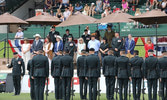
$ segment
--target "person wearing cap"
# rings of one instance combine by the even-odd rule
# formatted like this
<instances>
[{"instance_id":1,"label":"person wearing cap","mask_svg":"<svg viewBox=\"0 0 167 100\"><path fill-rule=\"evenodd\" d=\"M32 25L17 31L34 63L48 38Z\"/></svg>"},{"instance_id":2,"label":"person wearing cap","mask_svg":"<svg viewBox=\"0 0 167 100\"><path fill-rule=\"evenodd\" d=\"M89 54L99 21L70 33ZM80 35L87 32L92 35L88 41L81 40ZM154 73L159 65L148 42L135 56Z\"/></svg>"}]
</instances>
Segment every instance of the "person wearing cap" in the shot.
<instances>
[{"instance_id":1,"label":"person wearing cap","mask_svg":"<svg viewBox=\"0 0 167 100\"><path fill-rule=\"evenodd\" d=\"M67 20L72 14L71 11L70 12L68 7L66 7L64 12L63 15L63 21Z\"/></svg>"},{"instance_id":2,"label":"person wearing cap","mask_svg":"<svg viewBox=\"0 0 167 100\"><path fill-rule=\"evenodd\" d=\"M30 70L32 71L30 74L31 78L34 79L35 91L35 100L44 100L44 92L45 84L45 80L48 80L49 74L49 62L47 57L42 54L44 53L43 50L39 50L37 54L39 55L34 56L32 60L32 66Z\"/></svg>"},{"instance_id":3,"label":"person wearing cap","mask_svg":"<svg viewBox=\"0 0 167 100\"><path fill-rule=\"evenodd\" d=\"M100 46L100 41L95 38L95 35L91 35L91 39L88 43L88 48L91 49L89 48L94 48L95 50L95 55L98 55L98 53Z\"/></svg>"},{"instance_id":4,"label":"person wearing cap","mask_svg":"<svg viewBox=\"0 0 167 100\"><path fill-rule=\"evenodd\" d=\"M109 48L111 48L111 43L115 33L112 29L112 25L108 24L107 27L107 29L104 35L105 39L106 37L109 45Z\"/></svg>"},{"instance_id":5,"label":"person wearing cap","mask_svg":"<svg viewBox=\"0 0 167 100\"><path fill-rule=\"evenodd\" d=\"M62 85L61 72L62 70L60 65L60 61L62 57L62 52L60 49L57 53L57 57L56 55L52 60L51 67L51 75L54 79L55 91L55 99L58 100L62 99Z\"/></svg>"},{"instance_id":6,"label":"person wearing cap","mask_svg":"<svg viewBox=\"0 0 167 100\"><path fill-rule=\"evenodd\" d=\"M32 52L37 54L39 50L43 50L43 42L39 39L42 37L38 34L37 34L33 36L35 37L35 38L31 47L32 51Z\"/></svg>"},{"instance_id":7,"label":"person wearing cap","mask_svg":"<svg viewBox=\"0 0 167 100\"><path fill-rule=\"evenodd\" d=\"M25 66L24 62L22 58L19 58L19 56L17 52L14 52L13 55L14 59L13 57L10 66L8 63L7 66L9 68L14 68L12 69L13 83L15 91L14 96L16 95L20 95L21 89L21 76L22 78L25 74Z\"/></svg>"},{"instance_id":8,"label":"person wearing cap","mask_svg":"<svg viewBox=\"0 0 167 100\"><path fill-rule=\"evenodd\" d=\"M31 44L29 42L27 38L24 39L24 44L22 44L22 49L21 47L22 53L22 57L24 61L26 68L27 70L27 66L28 62L30 59L31 58L30 55Z\"/></svg>"},{"instance_id":9,"label":"person wearing cap","mask_svg":"<svg viewBox=\"0 0 167 100\"><path fill-rule=\"evenodd\" d=\"M103 68L102 66L103 70L103 73L105 77L106 85L106 94L107 100L114 100L114 95L115 81L116 71L115 62L116 58L113 54L113 50L109 50L108 52L108 56L105 56L103 62Z\"/></svg>"},{"instance_id":10,"label":"person wearing cap","mask_svg":"<svg viewBox=\"0 0 167 100\"><path fill-rule=\"evenodd\" d=\"M85 28L84 33L81 37L82 37L86 45L86 49L87 53L89 50L88 46L88 42L91 40L91 36L88 34L88 30L86 29Z\"/></svg>"},{"instance_id":11,"label":"person wearing cap","mask_svg":"<svg viewBox=\"0 0 167 100\"><path fill-rule=\"evenodd\" d=\"M73 39L74 39L72 34L70 34L70 30L68 29L66 29L66 34L63 35L63 43L66 44L64 43L68 42L68 37L71 36L73 41Z\"/></svg>"},{"instance_id":12,"label":"person wearing cap","mask_svg":"<svg viewBox=\"0 0 167 100\"><path fill-rule=\"evenodd\" d=\"M69 36L68 38L68 42L65 43L65 45L64 49L68 49L69 51L69 55L73 57L74 55L75 46L75 42L72 40L72 36Z\"/></svg>"},{"instance_id":13,"label":"person wearing cap","mask_svg":"<svg viewBox=\"0 0 167 100\"><path fill-rule=\"evenodd\" d=\"M140 100L141 88L142 77L143 78L144 78L143 73L144 69L143 68L144 62L143 58L139 57L139 52L140 51L136 50L134 52L134 57L130 59L129 64L130 62L131 72L132 81L133 91L133 100Z\"/></svg>"},{"instance_id":14,"label":"person wearing cap","mask_svg":"<svg viewBox=\"0 0 167 100\"><path fill-rule=\"evenodd\" d=\"M114 52L114 56L115 56L119 57L120 55L120 50L122 49L123 45L123 40L119 35L119 33L115 33L115 36L112 40L112 48Z\"/></svg>"},{"instance_id":15,"label":"person wearing cap","mask_svg":"<svg viewBox=\"0 0 167 100\"><path fill-rule=\"evenodd\" d=\"M53 26L52 25L51 30L48 35L50 38L53 44L57 43L56 42L56 36L61 34L57 31L55 31L55 26Z\"/></svg>"},{"instance_id":16,"label":"person wearing cap","mask_svg":"<svg viewBox=\"0 0 167 100\"><path fill-rule=\"evenodd\" d=\"M103 41L100 46L100 49L99 50L101 54L101 59L103 63L103 59L106 55L107 57L107 51L109 50L109 46L107 42L107 40L104 36Z\"/></svg>"},{"instance_id":17,"label":"person wearing cap","mask_svg":"<svg viewBox=\"0 0 167 100\"><path fill-rule=\"evenodd\" d=\"M63 51L63 44L62 37L60 36L56 36L56 41L57 41L54 45L54 52L56 57L58 54L57 55L58 51Z\"/></svg>"},{"instance_id":18,"label":"person wearing cap","mask_svg":"<svg viewBox=\"0 0 167 100\"><path fill-rule=\"evenodd\" d=\"M159 76L159 69L158 62L158 58L154 57L153 55L154 51L151 49L147 51L149 52L148 53L149 57L145 59L144 72L144 76L147 80L148 92L148 99L151 100L157 100L157 85L158 87L157 83ZM152 94L153 92L153 96Z\"/></svg>"},{"instance_id":19,"label":"person wearing cap","mask_svg":"<svg viewBox=\"0 0 167 100\"><path fill-rule=\"evenodd\" d=\"M23 34L22 29L23 28L19 27L17 32L15 36L15 45L21 52L21 46L19 44L20 41L19 40L24 38L24 32Z\"/></svg>"},{"instance_id":20,"label":"person wearing cap","mask_svg":"<svg viewBox=\"0 0 167 100\"><path fill-rule=\"evenodd\" d=\"M97 98L97 82L99 79L101 74L100 67L100 61L99 57L95 55L95 50L94 48L90 48L89 51L89 53L90 55L86 57L84 67L85 65L85 72L87 79L88 77L89 91L89 100L96 100Z\"/></svg>"},{"instance_id":21,"label":"person wearing cap","mask_svg":"<svg viewBox=\"0 0 167 100\"><path fill-rule=\"evenodd\" d=\"M82 57L81 55L77 60L77 76L79 77L80 89L80 99L83 100L83 99L86 100L87 98L87 90L88 80L86 79L85 70L85 64L84 66L85 62L84 64L86 57L86 51L84 48L82 51L81 49L81 53Z\"/></svg>"},{"instance_id":22,"label":"person wearing cap","mask_svg":"<svg viewBox=\"0 0 167 100\"><path fill-rule=\"evenodd\" d=\"M162 100L165 100L165 96L167 96L167 92L163 92L165 91L166 88L167 90L167 84L166 86L167 82L166 79L167 81L167 52L166 51L162 51L162 53L163 57L159 59L158 64L159 62L160 76L160 84L161 88L160 86L161 91L162 95L161 93Z\"/></svg>"},{"instance_id":23,"label":"person wearing cap","mask_svg":"<svg viewBox=\"0 0 167 100\"><path fill-rule=\"evenodd\" d=\"M115 63L116 71L116 75L119 82L119 96L120 100L126 100L127 100L128 85L128 81L131 81L131 72L129 64L129 59L130 58L126 57L125 50L121 50L120 53L121 56L117 58L116 59ZM124 94L124 96L123 96L123 92ZM125 98L124 99L122 98L124 97ZM123 91L124 89L124 92Z\"/></svg>"},{"instance_id":24,"label":"person wearing cap","mask_svg":"<svg viewBox=\"0 0 167 100\"><path fill-rule=\"evenodd\" d=\"M37 55L33 53L30 60L29 59L27 66L27 70L30 72L28 73L30 77L29 76L30 82L30 94L31 100L35 100L35 92L34 79L33 80L30 73L32 73L32 70L30 70L32 66L32 58Z\"/></svg>"},{"instance_id":25,"label":"person wearing cap","mask_svg":"<svg viewBox=\"0 0 167 100\"><path fill-rule=\"evenodd\" d=\"M74 71L73 73L74 70L73 59L69 54L69 50L67 49L65 49L64 54L63 58L62 56L60 62L60 66L62 70L61 74L62 80L62 89L63 97L62 95L63 99L64 100L70 100L71 92L71 83L73 75Z\"/></svg>"}]
</instances>

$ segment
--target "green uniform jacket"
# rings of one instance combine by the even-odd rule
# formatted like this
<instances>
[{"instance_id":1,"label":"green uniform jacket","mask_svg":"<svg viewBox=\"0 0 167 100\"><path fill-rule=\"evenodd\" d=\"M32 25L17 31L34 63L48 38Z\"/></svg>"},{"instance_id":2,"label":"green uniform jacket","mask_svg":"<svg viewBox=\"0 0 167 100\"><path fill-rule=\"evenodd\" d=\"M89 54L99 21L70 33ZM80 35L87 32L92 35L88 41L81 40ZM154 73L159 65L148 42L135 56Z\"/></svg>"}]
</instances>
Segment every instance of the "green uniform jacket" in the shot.
<instances>
[{"instance_id":1,"label":"green uniform jacket","mask_svg":"<svg viewBox=\"0 0 167 100\"><path fill-rule=\"evenodd\" d=\"M150 79L158 79L159 77L159 72L158 63L158 59L156 57L150 56L149 57L145 59L144 73L145 78Z\"/></svg>"},{"instance_id":2,"label":"green uniform jacket","mask_svg":"<svg viewBox=\"0 0 167 100\"><path fill-rule=\"evenodd\" d=\"M130 59L130 61L131 73L131 77L134 78L143 78L144 77L144 73L143 70L144 72L143 68L144 70L143 66L144 68L143 64L144 64L143 58L139 57L140 56L136 56Z\"/></svg>"},{"instance_id":3,"label":"green uniform jacket","mask_svg":"<svg viewBox=\"0 0 167 100\"><path fill-rule=\"evenodd\" d=\"M75 48L75 44L72 40L72 42L66 42L65 47L64 49L68 49L69 51L70 56L72 54L73 56Z\"/></svg>"},{"instance_id":4,"label":"green uniform jacket","mask_svg":"<svg viewBox=\"0 0 167 100\"><path fill-rule=\"evenodd\" d=\"M115 61L116 65L115 63L116 67L117 77L120 78L129 78L131 76L130 72L131 74L130 69L129 62L129 58L125 56L121 56L117 58L116 59L116 63Z\"/></svg>"},{"instance_id":5,"label":"green uniform jacket","mask_svg":"<svg viewBox=\"0 0 167 100\"><path fill-rule=\"evenodd\" d=\"M86 57L85 55L82 56L78 57L77 62L77 73L78 77L85 77L86 75L85 76L86 71L85 73L86 69L85 71L85 64L84 66Z\"/></svg>"},{"instance_id":6,"label":"green uniform jacket","mask_svg":"<svg viewBox=\"0 0 167 100\"><path fill-rule=\"evenodd\" d=\"M32 72L31 74L30 72L31 76L36 77L49 77L49 65L48 58L45 56L41 54L34 56L32 60Z\"/></svg>"},{"instance_id":7,"label":"green uniform jacket","mask_svg":"<svg viewBox=\"0 0 167 100\"><path fill-rule=\"evenodd\" d=\"M108 43L110 48L111 48L111 43L115 33L116 32L112 31L110 32L106 31L104 37L107 38Z\"/></svg>"},{"instance_id":8,"label":"green uniform jacket","mask_svg":"<svg viewBox=\"0 0 167 100\"><path fill-rule=\"evenodd\" d=\"M51 66L51 75L54 77L60 77L61 76L61 72L62 70L60 65L60 61L62 57L63 56L58 55L60 56L57 56L52 59Z\"/></svg>"},{"instance_id":9,"label":"green uniform jacket","mask_svg":"<svg viewBox=\"0 0 167 100\"><path fill-rule=\"evenodd\" d=\"M123 39L119 37L119 38L114 37L112 40L112 48L115 52L115 48L119 49L117 50L120 51L122 49L123 45Z\"/></svg>"},{"instance_id":10,"label":"green uniform jacket","mask_svg":"<svg viewBox=\"0 0 167 100\"><path fill-rule=\"evenodd\" d=\"M159 62L160 76L160 78L167 78L167 57L164 57L160 58L158 62Z\"/></svg>"},{"instance_id":11,"label":"green uniform jacket","mask_svg":"<svg viewBox=\"0 0 167 100\"><path fill-rule=\"evenodd\" d=\"M85 68L86 72L86 76L89 77L100 77L101 72L100 69L100 62L99 57L93 54L89 55L87 58L86 56L85 65L86 70Z\"/></svg>"},{"instance_id":12,"label":"green uniform jacket","mask_svg":"<svg viewBox=\"0 0 167 100\"><path fill-rule=\"evenodd\" d=\"M73 69L74 71L73 64L73 58L70 56L66 54L65 56L61 57L60 64L62 70L61 77L73 77Z\"/></svg>"},{"instance_id":13,"label":"green uniform jacket","mask_svg":"<svg viewBox=\"0 0 167 100\"><path fill-rule=\"evenodd\" d=\"M103 62L103 72L104 76L116 76L116 68L115 63L116 57L112 55L107 55L109 56L105 56Z\"/></svg>"},{"instance_id":14,"label":"green uniform jacket","mask_svg":"<svg viewBox=\"0 0 167 100\"><path fill-rule=\"evenodd\" d=\"M29 75L33 75L31 74L32 72L32 60L31 58L28 62L27 67L28 72L29 70Z\"/></svg>"},{"instance_id":15,"label":"green uniform jacket","mask_svg":"<svg viewBox=\"0 0 167 100\"><path fill-rule=\"evenodd\" d=\"M25 65L23 59L21 58L15 59L17 58L13 58L10 65L9 64L8 68L13 68L12 71L12 75L20 75L24 76L25 74Z\"/></svg>"}]
</instances>

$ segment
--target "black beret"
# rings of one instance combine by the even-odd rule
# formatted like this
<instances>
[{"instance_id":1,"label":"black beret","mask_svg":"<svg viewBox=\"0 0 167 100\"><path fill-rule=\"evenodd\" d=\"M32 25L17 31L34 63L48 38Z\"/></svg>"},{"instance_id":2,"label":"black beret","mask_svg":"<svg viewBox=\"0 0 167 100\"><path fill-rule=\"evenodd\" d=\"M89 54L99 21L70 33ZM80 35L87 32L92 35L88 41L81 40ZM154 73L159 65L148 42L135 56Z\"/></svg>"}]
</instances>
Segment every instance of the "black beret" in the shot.
<instances>
[{"instance_id":1,"label":"black beret","mask_svg":"<svg viewBox=\"0 0 167 100\"><path fill-rule=\"evenodd\" d=\"M149 49L148 52L155 52L151 49Z\"/></svg>"},{"instance_id":2,"label":"black beret","mask_svg":"<svg viewBox=\"0 0 167 100\"><path fill-rule=\"evenodd\" d=\"M13 55L17 55L18 53L19 52L14 52Z\"/></svg>"},{"instance_id":3,"label":"black beret","mask_svg":"<svg viewBox=\"0 0 167 100\"><path fill-rule=\"evenodd\" d=\"M134 53L139 53L139 51L138 50L134 50Z\"/></svg>"},{"instance_id":4,"label":"black beret","mask_svg":"<svg viewBox=\"0 0 167 100\"><path fill-rule=\"evenodd\" d=\"M89 30L85 29L84 32L87 32Z\"/></svg>"},{"instance_id":5,"label":"black beret","mask_svg":"<svg viewBox=\"0 0 167 100\"><path fill-rule=\"evenodd\" d=\"M94 48L90 48L89 51L95 51L95 49Z\"/></svg>"},{"instance_id":6,"label":"black beret","mask_svg":"<svg viewBox=\"0 0 167 100\"><path fill-rule=\"evenodd\" d=\"M82 49L81 52L86 52L86 50L84 49Z\"/></svg>"},{"instance_id":7,"label":"black beret","mask_svg":"<svg viewBox=\"0 0 167 100\"><path fill-rule=\"evenodd\" d=\"M52 28L55 28L55 26L52 26Z\"/></svg>"},{"instance_id":8,"label":"black beret","mask_svg":"<svg viewBox=\"0 0 167 100\"><path fill-rule=\"evenodd\" d=\"M69 53L69 50L67 49L64 50L65 53Z\"/></svg>"}]
</instances>

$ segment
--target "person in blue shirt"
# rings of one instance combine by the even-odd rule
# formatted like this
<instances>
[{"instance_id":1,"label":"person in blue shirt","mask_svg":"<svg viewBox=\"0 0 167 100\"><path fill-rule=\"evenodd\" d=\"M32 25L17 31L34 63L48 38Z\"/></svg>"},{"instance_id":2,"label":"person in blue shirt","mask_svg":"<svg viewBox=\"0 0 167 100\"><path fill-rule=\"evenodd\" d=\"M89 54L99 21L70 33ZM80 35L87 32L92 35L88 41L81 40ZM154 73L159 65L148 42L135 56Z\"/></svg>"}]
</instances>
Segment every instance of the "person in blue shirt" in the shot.
<instances>
[{"instance_id":1,"label":"person in blue shirt","mask_svg":"<svg viewBox=\"0 0 167 100\"><path fill-rule=\"evenodd\" d=\"M60 50L63 51L63 42L61 36L56 36L56 41L57 41L54 45L54 51L56 57L59 50L60 52Z\"/></svg>"}]
</instances>

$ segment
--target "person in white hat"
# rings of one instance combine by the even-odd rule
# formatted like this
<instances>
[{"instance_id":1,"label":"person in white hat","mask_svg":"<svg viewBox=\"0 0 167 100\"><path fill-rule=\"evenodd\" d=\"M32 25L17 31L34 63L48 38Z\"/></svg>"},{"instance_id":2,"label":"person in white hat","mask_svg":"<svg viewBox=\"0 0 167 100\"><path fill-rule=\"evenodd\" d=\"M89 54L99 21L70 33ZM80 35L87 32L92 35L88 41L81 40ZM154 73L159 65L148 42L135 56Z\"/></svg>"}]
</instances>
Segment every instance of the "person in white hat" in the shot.
<instances>
[{"instance_id":1,"label":"person in white hat","mask_svg":"<svg viewBox=\"0 0 167 100\"><path fill-rule=\"evenodd\" d=\"M24 37L24 33L22 32L22 28L20 27L19 26L18 31L15 36L15 39L19 39L17 38L23 39Z\"/></svg>"},{"instance_id":2,"label":"person in white hat","mask_svg":"<svg viewBox=\"0 0 167 100\"><path fill-rule=\"evenodd\" d=\"M56 37L56 41L57 41L54 45L54 51L56 57L58 52L59 51L63 51L63 44L62 37L58 35Z\"/></svg>"},{"instance_id":3,"label":"person in white hat","mask_svg":"<svg viewBox=\"0 0 167 100\"><path fill-rule=\"evenodd\" d=\"M38 54L39 49L40 50L43 50L43 42L39 39L41 38L40 34L36 34L35 36L34 34L35 40L34 40L31 48L32 50L32 52Z\"/></svg>"}]
</instances>

